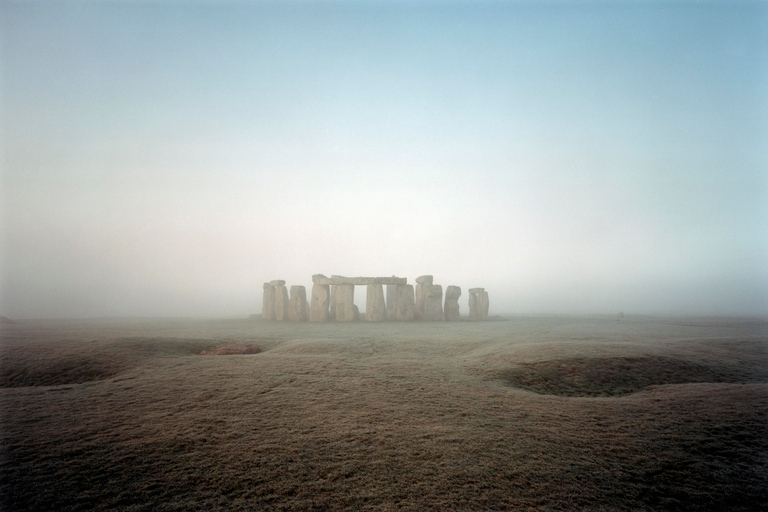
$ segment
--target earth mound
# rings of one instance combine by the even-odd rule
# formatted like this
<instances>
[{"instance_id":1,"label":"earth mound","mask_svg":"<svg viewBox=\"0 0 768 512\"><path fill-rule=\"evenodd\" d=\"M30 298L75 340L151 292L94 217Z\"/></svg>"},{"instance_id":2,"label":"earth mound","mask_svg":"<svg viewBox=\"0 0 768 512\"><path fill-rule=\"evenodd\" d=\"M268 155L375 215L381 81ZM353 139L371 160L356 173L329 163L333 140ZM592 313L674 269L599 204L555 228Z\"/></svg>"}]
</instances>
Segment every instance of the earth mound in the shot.
<instances>
[{"instance_id":1,"label":"earth mound","mask_svg":"<svg viewBox=\"0 0 768 512\"><path fill-rule=\"evenodd\" d=\"M620 396L635 393L654 385L697 383L732 383L754 381L753 376L733 368L719 367L697 363L676 358L659 356L643 356L641 357L615 357L597 358L577 357L529 363L521 363L514 367L501 372L499 376L507 385L536 393L570 397L597 397Z\"/></svg>"},{"instance_id":2,"label":"earth mound","mask_svg":"<svg viewBox=\"0 0 768 512\"><path fill-rule=\"evenodd\" d=\"M229 343L218 345L210 349L200 352L200 355L238 355L257 354L261 352L260 348L256 345L243 343Z\"/></svg>"}]
</instances>

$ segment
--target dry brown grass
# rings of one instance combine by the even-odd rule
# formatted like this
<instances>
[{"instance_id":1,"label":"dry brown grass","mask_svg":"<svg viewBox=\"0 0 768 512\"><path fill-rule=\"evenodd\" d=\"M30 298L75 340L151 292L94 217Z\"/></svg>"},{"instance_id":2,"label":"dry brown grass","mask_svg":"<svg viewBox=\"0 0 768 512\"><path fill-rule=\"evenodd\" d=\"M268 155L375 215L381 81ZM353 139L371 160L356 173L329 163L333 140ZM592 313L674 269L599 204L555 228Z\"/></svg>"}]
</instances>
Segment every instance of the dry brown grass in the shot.
<instances>
[{"instance_id":1,"label":"dry brown grass","mask_svg":"<svg viewBox=\"0 0 768 512\"><path fill-rule=\"evenodd\" d=\"M759 320L626 318L620 322L607 318L514 318L507 322L331 325L285 324L239 320L27 322L2 325L0 505L8 510L765 510L768 500L768 323ZM199 353L227 345L262 350L259 354L200 357Z\"/></svg>"}]
</instances>

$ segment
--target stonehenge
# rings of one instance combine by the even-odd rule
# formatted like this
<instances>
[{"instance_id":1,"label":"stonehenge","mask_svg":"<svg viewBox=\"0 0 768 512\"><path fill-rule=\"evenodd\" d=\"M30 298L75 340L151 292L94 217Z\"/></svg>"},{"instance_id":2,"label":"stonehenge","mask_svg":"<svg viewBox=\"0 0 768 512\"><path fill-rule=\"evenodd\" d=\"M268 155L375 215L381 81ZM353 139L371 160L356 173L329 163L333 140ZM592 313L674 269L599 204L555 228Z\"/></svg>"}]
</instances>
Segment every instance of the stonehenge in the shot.
<instances>
[{"instance_id":1,"label":"stonehenge","mask_svg":"<svg viewBox=\"0 0 768 512\"><path fill-rule=\"evenodd\" d=\"M262 320L302 322L351 322L359 320L362 316L354 302L355 286L366 286L366 308L364 319L369 322L394 321L462 321L458 300L462 292L459 286L446 286L445 299L443 303L443 286L434 283L432 275L423 275L416 278L416 287L407 283L407 278L391 277L349 277L334 275L327 277L322 274L312 275L313 284L309 301L305 286L294 285L287 289L285 280L273 280L263 284ZM469 321L488 320L489 305L488 294L484 288L470 288L469 293Z\"/></svg>"}]
</instances>

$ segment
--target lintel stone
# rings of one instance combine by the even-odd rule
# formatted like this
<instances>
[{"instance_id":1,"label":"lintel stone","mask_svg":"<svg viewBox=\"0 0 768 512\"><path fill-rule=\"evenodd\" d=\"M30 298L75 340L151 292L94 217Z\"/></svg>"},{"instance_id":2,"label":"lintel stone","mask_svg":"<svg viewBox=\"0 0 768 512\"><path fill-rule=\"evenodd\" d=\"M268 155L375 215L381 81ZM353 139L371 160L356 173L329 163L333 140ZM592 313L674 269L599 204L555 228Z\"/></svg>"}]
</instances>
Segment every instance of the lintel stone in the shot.
<instances>
[{"instance_id":1,"label":"lintel stone","mask_svg":"<svg viewBox=\"0 0 768 512\"><path fill-rule=\"evenodd\" d=\"M313 275L313 283L321 285L373 285L377 284L384 285L402 285L407 284L407 278L387 277L350 277L334 276L330 278L322 277L315 278Z\"/></svg>"}]
</instances>

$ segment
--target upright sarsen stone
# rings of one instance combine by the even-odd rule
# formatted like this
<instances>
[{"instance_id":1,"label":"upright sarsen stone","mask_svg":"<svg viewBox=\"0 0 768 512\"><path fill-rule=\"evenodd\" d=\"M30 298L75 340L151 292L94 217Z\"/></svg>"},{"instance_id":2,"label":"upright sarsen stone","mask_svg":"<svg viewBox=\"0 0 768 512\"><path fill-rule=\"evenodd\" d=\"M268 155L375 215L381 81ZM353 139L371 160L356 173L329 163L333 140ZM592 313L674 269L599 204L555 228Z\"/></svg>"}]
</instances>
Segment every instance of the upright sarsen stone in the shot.
<instances>
[{"instance_id":1,"label":"upright sarsen stone","mask_svg":"<svg viewBox=\"0 0 768 512\"><path fill-rule=\"evenodd\" d=\"M469 320L480 320L480 315L478 307L478 293L481 293L485 290L482 288L473 288L468 290L469 296Z\"/></svg>"},{"instance_id":2,"label":"upright sarsen stone","mask_svg":"<svg viewBox=\"0 0 768 512\"><path fill-rule=\"evenodd\" d=\"M453 285L446 287L444 307L444 317L445 321L458 321L461 319L460 314L460 309L458 301L461 294L461 288Z\"/></svg>"},{"instance_id":3,"label":"upright sarsen stone","mask_svg":"<svg viewBox=\"0 0 768 512\"><path fill-rule=\"evenodd\" d=\"M331 319L329 310L330 304L330 285L324 285L314 284L312 288L312 293L310 307L310 322L326 322Z\"/></svg>"},{"instance_id":4,"label":"upright sarsen stone","mask_svg":"<svg viewBox=\"0 0 768 512\"><path fill-rule=\"evenodd\" d=\"M330 285L330 318L335 321L336 318L336 290L338 285Z\"/></svg>"},{"instance_id":5,"label":"upright sarsen stone","mask_svg":"<svg viewBox=\"0 0 768 512\"><path fill-rule=\"evenodd\" d=\"M428 288L427 295L425 302L425 306L424 313L421 320L430 321L443 321L442 289L442 285L433 285Z\"/></svg>"},{"instance_id":6,"label":"upright sarsen stone","mask_svg":"<svg viewBox=\"0 0 768 512\"><path fill-rule=\"evenodd\" d=\"M481 320L487 320L489 311L489 299L487 290L482 292L478 294L478 310L479 316Z\"/></svg>"},{"instance_id":7,"label":"upright sarsen stone","mask_svg":"<svg viewBox=\"0 0 768 512\"><path fill-rule=\"evenodd\" d=\"M407 284L405 285L397 285L394 312L394 320L399 321L412 321L415 317L415 313L414 290L412 285Z\"/></svg>"},{"instance_id":8,"label":"upright sarsen stone","mask_svg":"<svg viewBox=\"0 0 768 512\"><path fill-rule=\"evenodd\" d=\"M348 284L343 284L339 285L335 285L334 303L335 305L335 319L338 321L342 321L346 322L355 320L354 296L354 285Z\"/></svg>"},{"instance_id":9,"label":"upright sarsen stone","mask_svg":"<svg viewBox=\"0 0 768 512\"><path fill-rule=\"evenodd\" d=\"M281 321L288 320L289 299L287 287L283 285L274 286L275 294L275 320Z\"/></svg>"},{"instance_id":10,"label":"upright sarsen stone","mask_svg":"<svg viewBox=\"0 0 768 512\"><path fill-rule=\"evenodd\" d=\"M394 316L396 297L396 291L397 285L386 285L386 299L387 317L389 320L393 320Z\"/></svg>"},{"instance_id":11,"label":"upright sarsen stone","mask_svg":"<svg viewBox=\"0 0 768 512\"><path fill-rule=\"evenodd\" d=\"M384 296L382 284L369 284L367 287L365 319L365 321L383 321L387 319L387 311Z\"/></svg>"},{"instance_id":12,"label":"upright sarsen stone","mask_svg":"<svg viewBox=\"0 0 768 512\"><path fill-rule=\"evenodd\" d=\"M290 295L288 313L289 320L294 321L307 321L308 317L308 312L306 308L306 290L304 286L294 285L290 289Z\"/></svg>"},{"instance_id":13,"label":"upright sarsen stone","mask_svg":"<svg viewBox=\"0 0 768 512\"><path fill-rule=\"evenodd\" d=\"M263 320L275 320L275 288L268 283L264 283L263 288L263 294L262 317Z\"/></svg>"},{"instance_id":14,"label":"upright sarsen stone","mask_svg":"<svg viewBox=\"0 0 768 512\"><path fill-rule=\"evenodd\" d=\"M429 289L432 285L433 279L433 275L423 275L416 278L417 285L415 291L415 315L416 319L424 319L427 297L429 293Z\"/></svg>"}]
</instances>

